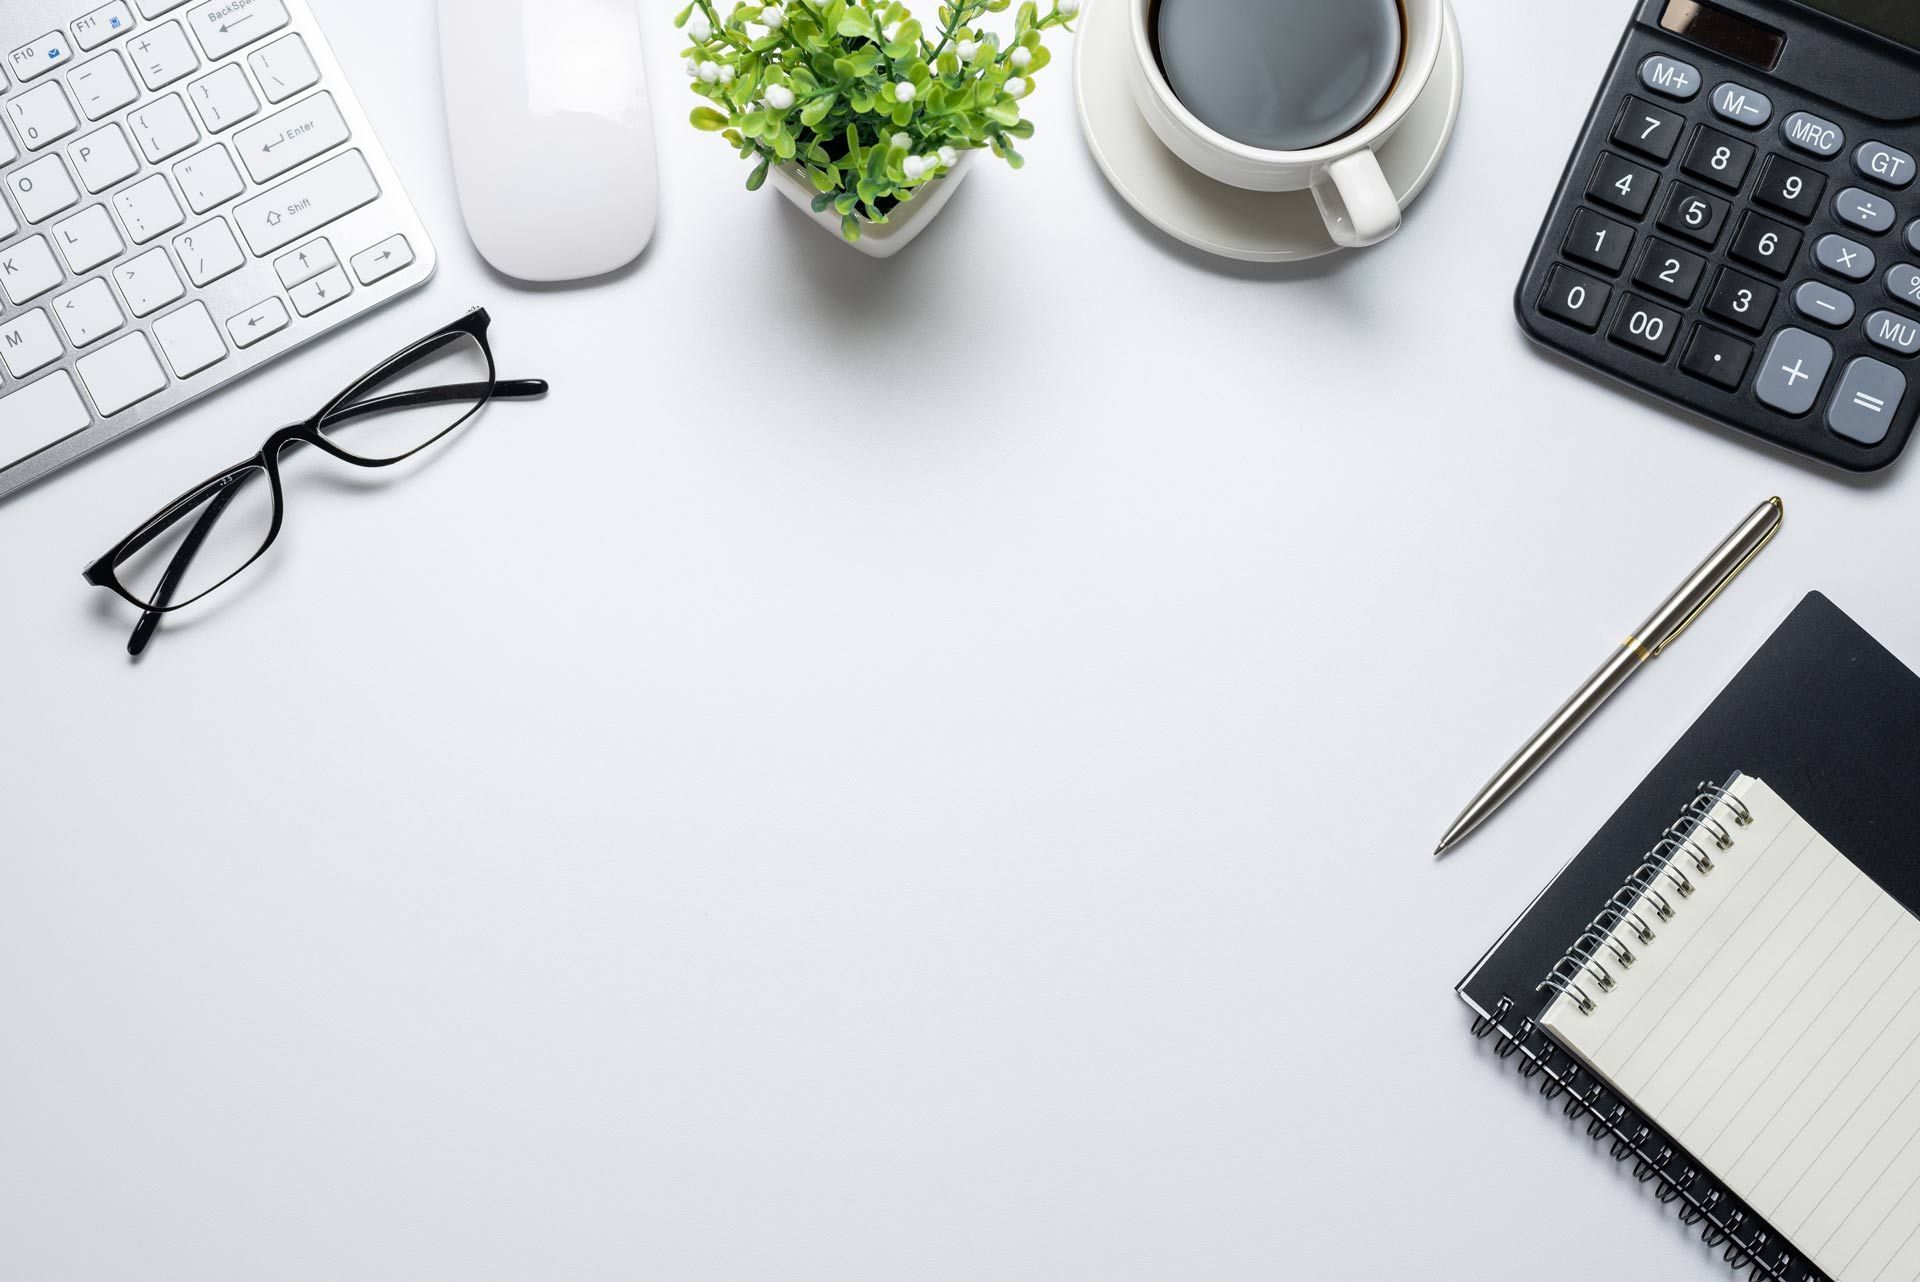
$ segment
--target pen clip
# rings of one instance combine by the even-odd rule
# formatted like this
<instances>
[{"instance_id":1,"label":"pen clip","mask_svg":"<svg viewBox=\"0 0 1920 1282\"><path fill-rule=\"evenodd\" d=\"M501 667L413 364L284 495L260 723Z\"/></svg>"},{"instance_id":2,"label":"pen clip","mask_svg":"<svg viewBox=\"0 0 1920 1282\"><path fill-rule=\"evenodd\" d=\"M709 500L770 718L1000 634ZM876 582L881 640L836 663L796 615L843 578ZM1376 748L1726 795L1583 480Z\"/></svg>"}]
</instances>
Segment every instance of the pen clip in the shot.
<instances>
[{"instance_id":1,"label":"pen clip","mask_svg":"<svg viewBox=\"0 0 1920 1282\"><path fill-rule=\"evenodd\" d=\"M1713 604L1731 584L1770 544L1779 533L1784 522L1776 520L1764 537L1729 571L1708 596L1675 626L1669 635L1649 651L1648 659L1657 658L1686 632L1691 625Z\"/></svg>"}]
</instances>

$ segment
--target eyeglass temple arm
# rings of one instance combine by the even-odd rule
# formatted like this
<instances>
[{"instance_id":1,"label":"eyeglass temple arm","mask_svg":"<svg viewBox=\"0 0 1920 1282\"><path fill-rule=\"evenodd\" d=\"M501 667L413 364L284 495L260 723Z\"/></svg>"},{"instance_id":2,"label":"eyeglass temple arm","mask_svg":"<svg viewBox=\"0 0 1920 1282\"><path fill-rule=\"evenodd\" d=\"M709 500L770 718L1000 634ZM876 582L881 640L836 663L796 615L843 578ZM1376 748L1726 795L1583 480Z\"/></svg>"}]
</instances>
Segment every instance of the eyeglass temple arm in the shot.
<instances>
[{"instance_id":1,"label":"eyeglass temple arm","mask_svg":"<svg viewBox=\"0 0 1920 1282\"><path fill-rule=\"evenodd\" d=\"M169 563L148 610L143 612L128 642L128 654L138 657L144 651L163 616L163 612L182 581L193 560L212 528L238 491L238 484L223 489L208 502Z\"/></svg>"},{"instance_id":2,"label":"eyeglass temple arm","mask_svg":"<svg viewBox=\"0 0 1920 1282\"><path fill-rule=\"evenodd\" d=\"M464 383L399 392L357 403L335 411L324 421L331 425L350 421L370 414L478 399L488 394L485 383ZM498 381L491 394L494 399L523 400L545 395L550 387L544 379Z\"/></svg>"}]
</instances>

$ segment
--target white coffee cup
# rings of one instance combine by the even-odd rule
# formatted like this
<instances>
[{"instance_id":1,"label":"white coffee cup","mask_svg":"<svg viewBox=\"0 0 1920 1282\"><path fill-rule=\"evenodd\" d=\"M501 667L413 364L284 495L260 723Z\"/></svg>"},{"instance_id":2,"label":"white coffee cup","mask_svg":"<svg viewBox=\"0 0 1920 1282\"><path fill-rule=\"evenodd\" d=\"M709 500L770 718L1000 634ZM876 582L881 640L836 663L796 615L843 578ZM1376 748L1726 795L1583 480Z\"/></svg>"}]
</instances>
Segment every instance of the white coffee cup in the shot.
<instances>
[{"instance_id":1,"label":"white coffee cup","mask_svg":"<svg viewBox=\"0 0 1920 1282\"><path fill-rule=\"evenodd\" d=\"M1280 151L1248 146L1209 127L1184 106L1172 90L1157 61L1150 26L1154 0L1130 0L1132 49L1128 75L1136 104L1159 139L1189 166L1219 181L1244 189L1273 192L1311 189L1333 241L1344 247L1362 247L1382 242L1401 228L1401 208L1374 152L1396 133L1433 77L1442 47L1446 0L1399 0L1404 27L1403 59L1398 77L1381 105L1357 129L1332 142L1308 150Z\"/></svg>"}]
</instances>

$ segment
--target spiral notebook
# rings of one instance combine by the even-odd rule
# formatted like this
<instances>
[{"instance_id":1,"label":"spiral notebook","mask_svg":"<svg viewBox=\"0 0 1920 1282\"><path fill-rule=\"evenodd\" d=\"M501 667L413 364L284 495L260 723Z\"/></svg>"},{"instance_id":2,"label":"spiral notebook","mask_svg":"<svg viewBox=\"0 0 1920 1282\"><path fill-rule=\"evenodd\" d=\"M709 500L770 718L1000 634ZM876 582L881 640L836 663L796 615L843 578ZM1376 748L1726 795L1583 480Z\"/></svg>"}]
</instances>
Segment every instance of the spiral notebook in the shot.
<instances>
[{"instance_id":1,"label":"spiral notebook","mask_svg":"<svg viewBox=\"0 0 1920 1282\"><path fill-rule=\"evenodd\" d=\"M1459 985L1475 1027L1601 1140L1738 1268L1762 1278L1879 1282L1920 1278L1920 918L1920 828L1904 818L1920 801L1920 680L1822 596L1809 596L1607 824Z\"/></svg>"}]
</instances>

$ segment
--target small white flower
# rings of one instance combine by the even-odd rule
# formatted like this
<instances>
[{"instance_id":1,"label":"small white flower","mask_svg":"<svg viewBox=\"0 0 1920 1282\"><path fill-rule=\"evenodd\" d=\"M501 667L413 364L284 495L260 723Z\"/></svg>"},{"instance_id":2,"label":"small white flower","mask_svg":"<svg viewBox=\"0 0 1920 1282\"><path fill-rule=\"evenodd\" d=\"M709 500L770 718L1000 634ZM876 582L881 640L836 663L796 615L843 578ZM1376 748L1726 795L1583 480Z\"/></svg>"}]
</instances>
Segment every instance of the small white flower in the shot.
<instances>
[{"instance_id":1,"label":"small white flower","mask_svg":"<svg viewBox=\"0 0 1920 1282\"><path fill-rule=\"evenodd\" d=\"M1056 9L1062 16L1071 17L1078 13L1081 7L1080 0L1056 0Z\"/></svg>"},{"instance_id":2,"label":"small white flower","mask_svg":"<svg viewBox=\"0 0 1920 1282\"><path fill-rule=\"evenodd\" d=\"M917 89L911 82L903 81L896 84L893 91L895 100L900 103L908 103L914 101L917 95Z\"/></svg>"},{"instance_id":3,"label":"small white flower","mask_svg":"<svg viewBox=\"0 0 1920 1282\"><path fill-rule=\"evenodd\" d=\"M761 22L770 30L778 30L784 25L784 11L781 5L770 5L762 11Z\"/></svg>"},{"instance_id":4,"label":"small white flower","mask_svg":"<svg viewBox=\"0 0 1920 1282\"><path fill-rule=\"evenodd\" d=\"M700 64L698 60L690 57L686 60L685 65L686 74L692 78L698 78L700 71Z\"/></svg>"},{"instance_id":5,"label":"small white flower","mask_svg":"<svg viewBox=\"0 0 1920 1282\"><path fill-rule=\"evenodd\" d=\"M956 55L962 63L971 62L979 50L979 42L974 40L962 40L956 44Z\"/></svg>"},{"instance_id":6,"label":"small white flower","mask_svg":"<svg viewBox=\"0 0 1920 1282\"><path fill-rule=\"evenodd\" d=\"M904 132L897 132L891 137L890 142L892 146L903 148L907 147L911 141L910 136Z\"/></svg>"},{"instance_id":7,"label":"small white flower","mask_svg":"<svg viewBox=\"0 0 1920 1282\"><path fill-rule=\"evenodd\" d=\"M784 112L792 107L795 101L795 96L792 90L785 85L776 84L768 86L766 93L767 104L775 110Z\"/></svg>"},{"instance_id":8,"label":"small white flower","mask_svg":"<svg viewBox=\"0 0 1920 1282\"><path fill-rule=\"evenodd\" d=\"M938 149L938 156L942 165L951 168L957 164L958 153L952 146L944 146Z\"/></svg>"},{"instance_id":9,"label":"small white flower","mask_svg":"<svg viewBox=\"0 0 1920 1282\"><path fill-rule=\"evenodd\" d=\"M927 171L927 167L923 158L918 156L908 156L903 162L903 170L906 177L910 180L917 180L923 177Z\"/></svg>"},{"instance_id":10,"label":"small white flower","mask_svg":"<svg viewBox=\"0 0 1920 1282\"><path fill-rule=\"evenodd\" d=\"M711 84L720 80L720 67L712 61L703 61L698 67L698 77L702 82Z\"/></svg>"},{"instance_id":11,"label":"small white flower","mask_svg":"<svg viewBox=\"0 0 1920 1282\"><path fill-rule=\"evenodd\" d=\"M1026 92L1027 82L1022 77L1011 77L1005 83L1005 90L1010 96L1018 97Z\"/></svg>"},{"instance_id":12,"label":"small white flower","mask_svg":"<svg viewBox=\"0 0 1920 1282\"><path fill-rule=\"evenodd\" d=\"M704 14L696 13L689 20L686 25L686 32L695 42L704 42L711 38L713 31L712 26Z\"/></svg>"},{"instance_id":13,"label":"small white flower","mask_svg":"<svg viewBox=\"0 0 1920 1282\"><path fill-rule=\"evenodd\" d=\"M1028 67L1032 60L1031 51L1024 47L1017 47L1010 53L1009 58L1011 65L1017 69L1024 70Z\"/></svg>"},{"instance_id":14,"label":"small white flower","mask_svg":"<svg viewBox=\"0 0 1920 1282\"><path fill-rule=\"evenodd\" d=\"M735 77L735 69L730 65L723 65L720 69L719 79L721 84L730 84Z\"/></svg>"}]
</instances>

